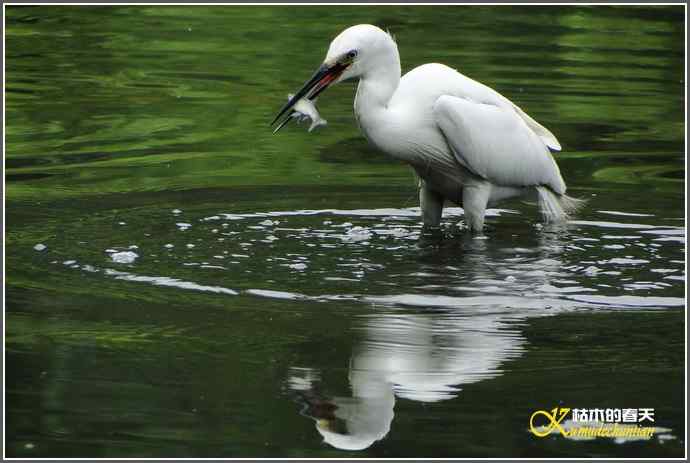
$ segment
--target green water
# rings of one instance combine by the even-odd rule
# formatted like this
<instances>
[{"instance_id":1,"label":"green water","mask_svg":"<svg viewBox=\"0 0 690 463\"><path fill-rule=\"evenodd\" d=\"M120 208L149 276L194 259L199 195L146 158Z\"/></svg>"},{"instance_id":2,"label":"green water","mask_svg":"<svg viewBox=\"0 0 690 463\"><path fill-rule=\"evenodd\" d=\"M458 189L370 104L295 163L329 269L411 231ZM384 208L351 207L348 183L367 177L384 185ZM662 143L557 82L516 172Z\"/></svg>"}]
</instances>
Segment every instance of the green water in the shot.
<instances>
[{"instance_id":1,"label":"green water","mask_svg":"<svg viewBox=\"0 0 690 463\"><path fill-rule=\"evenodd\" d=\"M6 8L6 455L12 457L680 457L684 446L685 215L684 210L684 7L40 7ZM415 184L409 169L366 146L352 115L353 83L332 87L320 98L320 111L330 124L312 133L295 124L272 136L268 124L289 93L294 92L322 60L329 40L347 25L366 22L386 27L397 36L404 71L429 61L443 62L505 94L556 134L565 150L556 156L572 195L589 200L584 210L565 227L541 227L535 207L514 200L490 212L487 239L475 240L455 225L463 219L460 209L447 210L442 238L420 236ZM554 408L653 408L658 433L650 440L619 442L606 438L578 442L555 434L540 439L528 432L531 413ZM124 251L137 254L130 264L115 261Z\"/></svg>"}]
</instances>

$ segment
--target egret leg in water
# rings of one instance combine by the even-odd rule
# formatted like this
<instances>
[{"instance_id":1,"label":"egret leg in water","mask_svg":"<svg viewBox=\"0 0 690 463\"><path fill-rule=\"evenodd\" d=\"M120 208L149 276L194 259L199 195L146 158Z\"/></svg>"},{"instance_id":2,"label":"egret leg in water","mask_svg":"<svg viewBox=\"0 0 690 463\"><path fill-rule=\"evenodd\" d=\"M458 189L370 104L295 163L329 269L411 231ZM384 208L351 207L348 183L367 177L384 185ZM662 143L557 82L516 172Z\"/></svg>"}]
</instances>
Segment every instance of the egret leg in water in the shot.
<instances>
[{"instance_id":1,"label":"egret leg in water","mask_svg":"<svg viewBox=\"0 0 690 463\"><path fill-rule=\"evenodd\" d=\"M349 79L359 79L354 105L355 113L362 131L371 144L391 156L410 164L420 179L420 203L424 225L434 227L440 226L444 201L455 202L464 208L467 225L474 232L482 232L486 208L502 200L522 196L536 198L545 222L565 221L583 202L566 195L566 186L551 152L560 150L561 146L553 134L501 94L445 65L435 63L419 66L401 77L400 58L396 43L390 34L373 25L357 25L344 30L331 43L324 62L315 73L278 113L273 123L290 112L302 98L313 100L330 85Z\"/></svg>"}]
</instances>

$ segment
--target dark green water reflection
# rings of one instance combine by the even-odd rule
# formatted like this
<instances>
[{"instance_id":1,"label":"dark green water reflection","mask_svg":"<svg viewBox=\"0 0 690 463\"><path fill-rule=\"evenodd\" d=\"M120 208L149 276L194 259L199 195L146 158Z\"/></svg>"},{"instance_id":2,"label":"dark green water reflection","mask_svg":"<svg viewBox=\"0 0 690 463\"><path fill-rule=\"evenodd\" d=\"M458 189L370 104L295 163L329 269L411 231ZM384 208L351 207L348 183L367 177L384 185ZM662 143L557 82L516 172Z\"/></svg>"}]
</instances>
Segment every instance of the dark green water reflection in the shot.
<instances>
[{"instance_id":1,"label":"dark green water reflection","mask_svg":"<svg viewBox=\"0 0 690 463\"><path fill-rule=\"evenodd\" d=\"M6 453L13 457L335 457L682 456L685 436L683 382L685 303L683 8L675 7L11 7L6 10L6 247ZM268 121L323 57L329 40L347 25L364 22L389 28L397 38L405 71L430 60L444 62L499 90L551 129L565 148L557 157L572 195L588 199L587 208L566 227L541 227L535 207L514 201L492 211L486 240L472 239L456 227L462 210L448 209L442 239L420 237L415 185L410 171L366 146L352 117L353 85L334 86L320 100L320 110L330 125L311 134L295 125L272 137ZM538 439L527 431L530 413L560 405L575 408L654 408L659 434L649 441Z\"/></svg>"}]
</instances>

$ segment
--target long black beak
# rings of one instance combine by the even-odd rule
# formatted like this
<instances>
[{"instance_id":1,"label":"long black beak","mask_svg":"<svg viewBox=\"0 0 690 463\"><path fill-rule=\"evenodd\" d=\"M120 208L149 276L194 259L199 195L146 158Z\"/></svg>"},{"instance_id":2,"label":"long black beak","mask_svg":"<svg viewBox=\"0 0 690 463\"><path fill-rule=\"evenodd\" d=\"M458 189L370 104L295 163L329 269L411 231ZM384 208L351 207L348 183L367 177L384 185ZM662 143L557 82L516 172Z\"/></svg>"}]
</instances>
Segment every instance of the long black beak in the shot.
<instances>
[{"instance_id":1,"label":"long black beak","mask_svg":"<svg viewBox=\"0 0 690 463\"><path fill-rule=\"evenodd\" d=\"M348 65L337 63L329 67L325 64L319 67L313 75L291 99L284 105L271 123L273 125L284 115L290 111L299 100L305 97L311 100L315 99L318 95L328 87L332 82L336 80ZM276 132L290 120L289 115L276 129L274 133Z\"/></svg>"}]
</instances>

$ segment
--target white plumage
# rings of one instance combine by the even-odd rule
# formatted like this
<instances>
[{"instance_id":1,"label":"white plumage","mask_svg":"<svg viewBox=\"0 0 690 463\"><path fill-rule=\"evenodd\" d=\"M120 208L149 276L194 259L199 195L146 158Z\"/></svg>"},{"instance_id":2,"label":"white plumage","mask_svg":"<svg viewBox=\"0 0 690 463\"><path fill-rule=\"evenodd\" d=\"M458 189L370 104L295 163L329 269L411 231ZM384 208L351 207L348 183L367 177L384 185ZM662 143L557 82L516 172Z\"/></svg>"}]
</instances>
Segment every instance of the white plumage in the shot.
<instances>
[{"instance_id":1,"label":"white plumage","mask_svg":"<svg viewBox=\"0 0 690 463\"><path fill-rule=\"evenodd\" d=\"M401 77L400 59L396 43L388 33L372 25L357 25L347 29L335 38L330 46L323 66L300 92L300 96L314 97L332 83L354 78L359 79L354 108L361 130L370 142L384 152L411 165L420 179L420 200L424 223L431 226L439 226L444 201L457 202L463 206L469 229L478 232L482 231L486 207L504 199L519 196L535 196L546 221L562 221L579 206L579 201L565 196L566 186L550 150L560 150L561 146L554 135L499 93L445 65L436 63L419 66Z\"/></svg>"}]
</instances>

